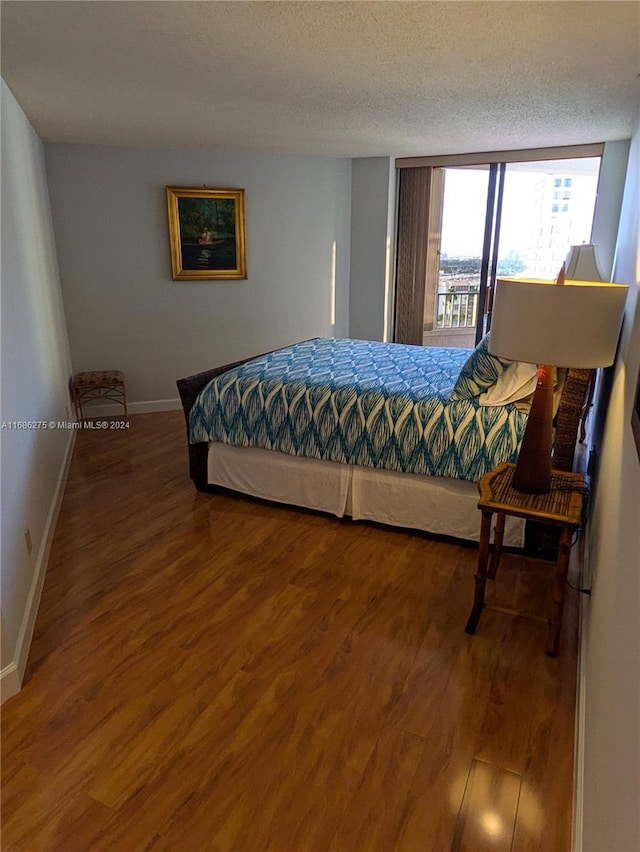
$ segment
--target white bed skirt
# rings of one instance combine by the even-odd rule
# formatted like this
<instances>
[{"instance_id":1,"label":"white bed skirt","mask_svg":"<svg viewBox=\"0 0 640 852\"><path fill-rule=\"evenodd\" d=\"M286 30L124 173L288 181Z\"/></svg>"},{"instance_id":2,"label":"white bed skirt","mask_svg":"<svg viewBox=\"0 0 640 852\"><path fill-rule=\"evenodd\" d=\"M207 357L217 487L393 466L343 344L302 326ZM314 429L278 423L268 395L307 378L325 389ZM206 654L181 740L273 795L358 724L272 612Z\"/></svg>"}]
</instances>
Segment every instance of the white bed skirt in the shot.
<instances>
[{"instance_id":1,"label":"white bed skirt","mask_svg":"<svg viewBox=\"0 0 640 852\"><path fill-rule=\"evenodd\" d=\"M208 457L208 483L268 500L321 511L341 517L347 515L356 520L365 520L473 541L479 541L480 513L477 508L478 489L475 483L440 477L428 477L291 456L273 451L251 448L239 448L220 443L210 443ZM524 520L506 517L504 545L520 547L524 545Z\"/></svg>"}]
</instances>

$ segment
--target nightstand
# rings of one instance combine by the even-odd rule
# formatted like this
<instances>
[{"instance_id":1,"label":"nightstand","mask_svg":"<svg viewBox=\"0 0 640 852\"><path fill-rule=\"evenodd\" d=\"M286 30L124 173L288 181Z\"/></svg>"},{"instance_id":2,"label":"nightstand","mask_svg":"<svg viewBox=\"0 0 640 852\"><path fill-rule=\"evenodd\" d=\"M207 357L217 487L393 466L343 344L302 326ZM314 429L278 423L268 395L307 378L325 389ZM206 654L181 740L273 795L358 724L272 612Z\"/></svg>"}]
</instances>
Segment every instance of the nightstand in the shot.
<instances>
[{"instance_id":1,"label":"nightstand","mask_svg":"<svg viewBox=\"0 0 640 852\"><path fill-rule=\"evenodd\" d=\"M558 656L565 587L572 537L574 532L581 524L585 485L583 474L553 470L550 491L544 494L526 494L513 488L512 481L515 465L503 462L494 470L484 476L479 483L480 496L478 507L482 513L478 566L475 575L475 594L473 606L465 629L468 634L475 633L485 602L485 588L487 578L495 578L501 555L505 521L507 515L558 526L561 530L551 598L549 617L544 619L548 624L548 636L546 652L549 656ZM492 550L490 546L491 522L493 513L497 515ZM523 614L505 608L491 607L496 610L517 615Z\"/></svg>"}]
</instances>

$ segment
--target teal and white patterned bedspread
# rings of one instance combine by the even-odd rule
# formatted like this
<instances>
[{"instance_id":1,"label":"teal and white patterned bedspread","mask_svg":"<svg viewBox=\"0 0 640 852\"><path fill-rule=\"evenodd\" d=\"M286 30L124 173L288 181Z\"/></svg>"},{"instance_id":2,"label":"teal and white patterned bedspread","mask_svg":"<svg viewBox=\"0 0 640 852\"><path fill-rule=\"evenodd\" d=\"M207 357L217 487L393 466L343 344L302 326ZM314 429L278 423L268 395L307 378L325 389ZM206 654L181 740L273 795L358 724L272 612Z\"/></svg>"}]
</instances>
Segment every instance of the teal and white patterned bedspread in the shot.
<instances>
[{"instance_id":1,"label":"teal and white patterned bedspread","mask_svg":"<svg viewBox=\"0 0 640 852\"><path fill-rule=\"evenodd\" d=\"M190 442L195 443L214 441L236 446L265 448L293 455L410 473L442 476L475 481L502 461L514 461L527 418L513 406L480 407L476 399L451 401L449 397L461 368L471 352L466 349L424 347L345 339L313 339L262 356L216 377L202 390L190 412Z\"/></svg>"}]
</instances>

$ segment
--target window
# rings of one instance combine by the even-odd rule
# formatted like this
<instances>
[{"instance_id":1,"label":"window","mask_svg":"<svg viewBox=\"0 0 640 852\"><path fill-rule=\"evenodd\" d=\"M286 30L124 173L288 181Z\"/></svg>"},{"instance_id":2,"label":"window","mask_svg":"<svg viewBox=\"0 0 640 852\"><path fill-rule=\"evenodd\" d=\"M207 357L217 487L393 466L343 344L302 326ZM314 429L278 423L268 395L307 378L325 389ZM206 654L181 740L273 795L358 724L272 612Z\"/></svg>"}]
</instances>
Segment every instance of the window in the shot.
<instances>
[{"instance_id":1,"label":"window","mask_svg":"<svg viewBox=\"0 0 640 852\"><path fill-rule=\"evenodd\" d=\"M443 346L472 346L490 325L491 295L497 276L555 279L571 245L590 242L602 148L602 144L532 151L400 159L395 164L400 171L395 331L393 339L397 342ZM400 212L406 209L406 224ZM427 183L419 184L420 174Z\"/></svg>"}]
</instances>

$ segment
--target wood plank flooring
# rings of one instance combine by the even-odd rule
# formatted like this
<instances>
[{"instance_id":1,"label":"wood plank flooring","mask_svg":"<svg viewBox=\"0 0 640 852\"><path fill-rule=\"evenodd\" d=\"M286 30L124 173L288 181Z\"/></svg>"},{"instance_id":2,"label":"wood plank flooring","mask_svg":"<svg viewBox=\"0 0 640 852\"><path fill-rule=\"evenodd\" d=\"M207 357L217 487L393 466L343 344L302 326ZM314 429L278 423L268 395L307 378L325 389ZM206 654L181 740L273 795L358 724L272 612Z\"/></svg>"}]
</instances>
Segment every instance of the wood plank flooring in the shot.
<instances>
[{"instance_id":1,"label":"wood plank flooring","mask_svg":"<svg viewBox=\"0 0 640 852\"><path fill-rule=\"evenodd\" d=\"M550 660L544 653L545 625L485 610L475 637L463 632L472 601L476 548L415 533L349 522L228 494L200 495L188 480L183 415L171 412L130 417L129 431L79 431L49 565L23 690L2 707L2 849L32 852L96 850L198 852L449 852L495 850L562 852L570 848L576 667L577 594L568 589L560 657ZM489 593L497 603L540 614L552 572L549 565L507 554Z\"/></svg>"}]
</instances>

